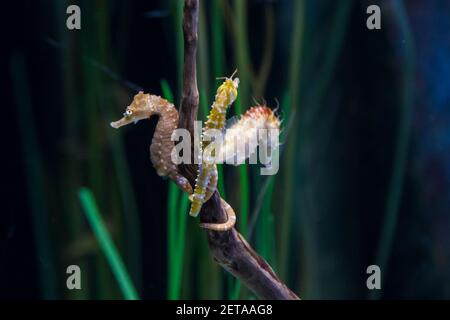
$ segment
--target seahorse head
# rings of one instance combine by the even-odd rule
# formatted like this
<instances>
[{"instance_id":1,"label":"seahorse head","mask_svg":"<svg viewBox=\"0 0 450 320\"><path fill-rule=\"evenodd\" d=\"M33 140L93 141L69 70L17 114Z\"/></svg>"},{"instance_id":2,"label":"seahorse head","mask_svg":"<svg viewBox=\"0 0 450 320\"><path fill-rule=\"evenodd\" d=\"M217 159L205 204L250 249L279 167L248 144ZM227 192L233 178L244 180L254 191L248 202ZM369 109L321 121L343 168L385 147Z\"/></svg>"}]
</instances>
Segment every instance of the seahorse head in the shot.
<instances>
[{"instance_id":1,"label":"seahorse head","mask_svg":"<svg viewBox=\"0 0 450 320\"><path fill-rule=\"evenodd\" d=\"M225 80L222 84L217 90L217 97L223 97L227 98L225 103L228 107L237 97L237 90L239 83L239 78L234 78L234 80L232 75L230 78L225 78Z\"/></svg>"},{"instance_id":2,"label":"seahorse head","mask_svg":"<svg viewBox=\"0 0 450 320\"><path fill-rule=\"evenodd\" d=\"M110 124L114 128L118 128L133 122L135 123L140 120L149 118L156 113L157 109L163 101L168 102L158 96L148 94L144 94L141 90L139 93L135 95L131 105L127 106L127 107L121 119Z\"/></svg>"}]
</instances>

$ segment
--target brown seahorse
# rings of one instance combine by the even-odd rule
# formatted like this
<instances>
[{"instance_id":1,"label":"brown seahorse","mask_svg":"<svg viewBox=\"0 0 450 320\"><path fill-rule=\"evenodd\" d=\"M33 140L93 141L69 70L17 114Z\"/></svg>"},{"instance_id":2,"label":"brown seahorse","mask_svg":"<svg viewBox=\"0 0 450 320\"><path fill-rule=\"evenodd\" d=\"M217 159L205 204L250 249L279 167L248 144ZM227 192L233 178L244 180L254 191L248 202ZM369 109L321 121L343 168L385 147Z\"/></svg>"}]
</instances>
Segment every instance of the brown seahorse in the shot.
<instances>
[{"instance_id":1,"label":"brown seahorse","mask_svg":"<svg viewBox=\"0 0 450 320\"><path fill-rule=\"evenodd\" d=\"M171 139L172 132L177 128L178 120L178 113L173 104L164 99L159 96L147 94L139 92L134 98L130 106L127 107L121 119L110 124L114 128L119 128L130 123L135 123L140 120L144 119L148 119L153 115L160 116L155 130L150 148L150 156L154 167L160 176L166 176L172 180L184 191L191 195L193 191L192 187L187 179L178 172L177 167L172 161L171 156L171 152L174 147L174 143ZM204 223L200 224L201 227L217 231L223 231L230 230L235 225L236 217L235 213L231 206L222 199L221 200L222 207L227 215L228 219L225 223L216 224L210 223ZM208 190L209 194L215 190Z\"/></svg>"},{"instance_id":2,"label":"brown seahorse","mask_svg":"<svg viewBox=\"0 0 450 320\"><path fill-rule=\"evenodd\" d=\"M160 176L167 176L172 180L185 192L192 194L193 190L191 185L185 177L178 173L177 166L171 160L171 152L174 146L174 142L171 139L172 132L177 128L178 122L178 113L173 104L159 96L147 94L140 92L135 96L131 105L127 107L122 119L111 123L111 126L116 129L133 122L135 123L140 120L149 118L153 115L159 115L159 120L155 130L150 148L150 157L154 167Z\"/></svg>"}]
</instances>

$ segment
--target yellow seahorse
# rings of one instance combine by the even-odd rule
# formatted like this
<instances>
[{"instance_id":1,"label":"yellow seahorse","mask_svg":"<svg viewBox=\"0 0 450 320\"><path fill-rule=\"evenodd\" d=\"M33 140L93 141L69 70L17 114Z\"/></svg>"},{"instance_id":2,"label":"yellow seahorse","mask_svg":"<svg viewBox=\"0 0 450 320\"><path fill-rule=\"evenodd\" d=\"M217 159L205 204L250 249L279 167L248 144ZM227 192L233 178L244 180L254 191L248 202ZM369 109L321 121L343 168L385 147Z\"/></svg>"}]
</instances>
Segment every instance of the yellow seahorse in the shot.
<instances>
[{"instance_id":1,"label":"yellow seahorse","mask_svg":"<svg viewBox=\"0 0 450 320\"><path fill-rule=\"evenodd\" d=\"M239 82L239 78L233 79L234 74L229 78L225 78L225 81L221 84L217 90L216 95L206 122L202 136L201 151L202 153L211 141L206 141L205 137L208 133L209 130L222 130L225 128L226 118L226 112L229 106L234 102L237 97L237 90ZM200 164L193 194L190 197L191 203L190 215L196 217L199 213L203 204L210 198L217 186L217 171L216 164L212 161L205 162L202 154L202 160Z\"/></svg>"},{"instance_id":2,"label":"yellow seahorse","mask_svg":"<svg viewBox=\"0 0 450 320\"><path fill-rule=\"evenodd\" d=\"M119 128L130 123L135 123L143 119L148 119L154 115L159 115L159 120L155 130L150 148L150 158L159 176L167 176L172 180L184 191L191 194L193 189L187 179L178 172L177 167L171 160L171 151L174 147L174 143L171 139L172 132L177 128L178 120L178 113L173 104L166 100L158 96L139 92L134 98L130 106L127 107L123 117L119 120L110 124L114 128Z\"/></svg>"}]
</instances>

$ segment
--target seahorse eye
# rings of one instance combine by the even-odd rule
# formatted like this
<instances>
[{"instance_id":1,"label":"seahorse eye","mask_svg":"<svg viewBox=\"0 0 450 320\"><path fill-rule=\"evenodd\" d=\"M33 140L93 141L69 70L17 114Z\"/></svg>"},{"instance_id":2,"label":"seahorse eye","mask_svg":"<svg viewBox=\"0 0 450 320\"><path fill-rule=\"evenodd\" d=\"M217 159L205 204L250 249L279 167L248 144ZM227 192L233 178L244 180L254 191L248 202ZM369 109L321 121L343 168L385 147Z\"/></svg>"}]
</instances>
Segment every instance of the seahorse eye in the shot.
<instances>
[{"instance_id":1,"label":"seahorse eye","mask_svg":"<svg viewBox=\"0 0 450 320\"><path fill-rule=\"evenodd\" d=\"M128 117L132 115L132 111L130 110L126 110L126 111L123 115L126 117Z\"/></svg>"}]
</instances>

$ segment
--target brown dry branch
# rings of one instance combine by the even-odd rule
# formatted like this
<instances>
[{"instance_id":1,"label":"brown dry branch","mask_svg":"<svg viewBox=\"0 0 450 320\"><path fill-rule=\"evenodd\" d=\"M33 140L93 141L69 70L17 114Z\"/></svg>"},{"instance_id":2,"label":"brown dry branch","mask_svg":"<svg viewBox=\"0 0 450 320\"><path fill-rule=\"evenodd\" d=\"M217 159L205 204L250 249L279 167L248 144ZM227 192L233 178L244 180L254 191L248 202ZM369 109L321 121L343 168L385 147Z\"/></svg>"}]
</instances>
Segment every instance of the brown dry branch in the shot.
<instances>
[{"instance_id":1,"label":"brown dry branch","mask_svg":"<svg viewBox=\"0 0 450 320\"><path fill-rule=\"evenodd\" d=\"M267 262L254 251L240 233L233 229L229 231L221 232L207 230L209 248L215 260L224 268L237 278L260 299L285 299L292 300L299 299L277 276ZM198 35L197 36L199 0L185 0L183 24L184 42L184 55L183 88L179 116L179 127L189 130L193 138L194 122L197 118L199 98L197 85L196 68L196 58ZM221 207L220 194L216 190L210 200L204 204L200 213L201 222L223 223L228 219ZM181 164L179 168L180 172L194 185L197 172L197 166Z\"/></svg>"}]
</instances>

